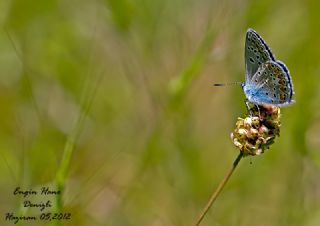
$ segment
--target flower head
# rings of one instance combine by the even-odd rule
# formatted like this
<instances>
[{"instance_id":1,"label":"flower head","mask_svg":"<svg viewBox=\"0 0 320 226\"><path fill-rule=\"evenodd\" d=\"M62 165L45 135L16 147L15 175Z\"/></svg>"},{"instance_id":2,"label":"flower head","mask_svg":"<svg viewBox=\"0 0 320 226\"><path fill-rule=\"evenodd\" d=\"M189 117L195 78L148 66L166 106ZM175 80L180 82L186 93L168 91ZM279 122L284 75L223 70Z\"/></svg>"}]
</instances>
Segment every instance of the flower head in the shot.
<instances>
[{"instance_id":1,"label":"flower head","mask_svg":"<svg viewBox=\"0 0 320 226\"><path fill-rule=\"evenodd\" d=\"M231 138L235 146L242 152L244 156L251 155L259 155L263 153L273 143L276 136L279 136L280 132L280 108L270 105L253 105L249 110L249 115L244 118L244 119L239 117L236 123L236 128L231 134Z\"/></svg>"}]
</instances>

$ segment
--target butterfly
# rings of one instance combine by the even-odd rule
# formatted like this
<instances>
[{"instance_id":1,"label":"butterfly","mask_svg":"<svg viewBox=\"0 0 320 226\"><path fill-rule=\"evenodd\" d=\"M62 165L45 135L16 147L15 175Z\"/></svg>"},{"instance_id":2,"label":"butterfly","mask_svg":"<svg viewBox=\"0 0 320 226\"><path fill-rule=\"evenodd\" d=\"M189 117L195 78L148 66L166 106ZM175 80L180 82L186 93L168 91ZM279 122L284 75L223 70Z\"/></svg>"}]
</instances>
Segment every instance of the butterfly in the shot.
<instances>
[{"instance_id":1,"label":"butterfly","mask_svg":"<svg viewBox=\"0 0 320 226\"><path fill-rule=\"evenodd\" d=\"M292 79L287 68L283 62L277 60L266 43L257 32L250 28L246 33L245 48L245 61L246 75L245 82L241 84L245 94L249 102L260 105L267 104L279 107L282 106L288 106L294 102L293 97L294 93Z\"/></svg>"}]
</instances>

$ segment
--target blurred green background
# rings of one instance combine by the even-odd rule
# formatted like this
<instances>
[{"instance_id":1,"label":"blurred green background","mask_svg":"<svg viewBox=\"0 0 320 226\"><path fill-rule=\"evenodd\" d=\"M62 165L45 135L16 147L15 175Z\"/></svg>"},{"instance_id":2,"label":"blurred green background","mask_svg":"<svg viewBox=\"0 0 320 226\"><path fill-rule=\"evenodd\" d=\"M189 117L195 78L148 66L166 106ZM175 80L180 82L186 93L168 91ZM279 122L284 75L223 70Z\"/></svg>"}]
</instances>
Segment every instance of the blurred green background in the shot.
<instances>
[{"instance_id":1,"label":"blurred green background","mask_svg":"<svg viewBox=\"0 0 320 226\"><path fill-rule=\"evenodd\" d=\"M214 82L244 81L244 42L246 30L250 27L258 31L271 47L275 55L289 67L294 82L296 104L282 109L281 135L271 149L261 156L244 158L235 173L201 225L225 225L248 226L265 225L312 226L320 225L320 55L320 2L316 0L269 1L159 0L131 0L69 1L1 0L0 5L0 104L0 225L11 225L4 217L7 212L30 214L41 212L21 207L22 199L12 194L16 186L28 189L37 189L45 185L53 189L59 180L64 190L62 200L63 210L53 198L54 210L72 213L72 221L61 221L61 225L140 225L156 226L169 225L191 225L213 190L224 176L238 153L229 138L237 118L245 113L244 94L239 86L211 87ZM22 225L50 225L42 221L20 223Z\"/></svg>"}]
</instances>

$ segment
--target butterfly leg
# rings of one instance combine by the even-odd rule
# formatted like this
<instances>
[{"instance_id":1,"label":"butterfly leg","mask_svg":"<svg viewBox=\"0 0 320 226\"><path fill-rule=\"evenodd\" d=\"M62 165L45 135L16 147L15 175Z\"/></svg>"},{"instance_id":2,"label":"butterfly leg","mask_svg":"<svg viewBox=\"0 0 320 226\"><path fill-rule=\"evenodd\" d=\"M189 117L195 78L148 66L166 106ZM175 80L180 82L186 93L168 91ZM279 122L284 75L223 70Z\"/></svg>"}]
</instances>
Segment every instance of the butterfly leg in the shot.
<instances>
[{"instance_id":1,"label":"butterfly leg","mask_svg":"<svg viewBox=\"0 0 320 226\"><path fill-rule=\"evenodd\" d=\"M255 115L255 113L259 112L258 113L259 118L261 117L259 105L255 104L254 104L257 110L253 109L254 108L250 107L250 103L247 98L246 100L245 98L245 104L248 111L251 117Z\"/></svg>"},{"instance_id":2,"label":"butterfly leg","mask_svg":"<svg viewBox=\"0 0 320 226\"><path fill-rule=\"evenodd\" d=\"M245 99L245 104L248 111L251 117L252 115L253 117L253 113L252 110L250 106L250 103L248 99Z\"/></svg>"},{"instance_id":3,"label":"butterfly leg","mask_svg":"<svg viewBox=\"0 0 320 226\"><path fill-rule=\"evenodd\" d=\"M257 108L258 112L259 118L261 118L259 105L255 104Z\"/></svg>"}]
</instances>

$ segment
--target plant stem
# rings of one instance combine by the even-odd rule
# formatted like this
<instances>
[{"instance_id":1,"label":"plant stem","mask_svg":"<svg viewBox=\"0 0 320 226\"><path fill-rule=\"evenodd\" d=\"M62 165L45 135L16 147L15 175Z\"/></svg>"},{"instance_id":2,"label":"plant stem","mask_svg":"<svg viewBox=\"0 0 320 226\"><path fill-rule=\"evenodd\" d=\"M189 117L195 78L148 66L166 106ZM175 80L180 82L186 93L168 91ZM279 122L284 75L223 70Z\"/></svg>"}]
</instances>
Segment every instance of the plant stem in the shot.
<instances>
[{"instance_id":1,"label":"plant stem","mask_svg":"<svg viewBox=\"0 0 320 226\"><path fill-rule=\"evenodd\" d=\"M243 156L243 154L241 151L235 160L231 168L226 176L215 190L211 196L207 204L203 209L197 219L193 225L196 226L200 225L201 222L207 213L218 196L222 190L236 168L239 162Z\"/></svg>"}]
</instances>

